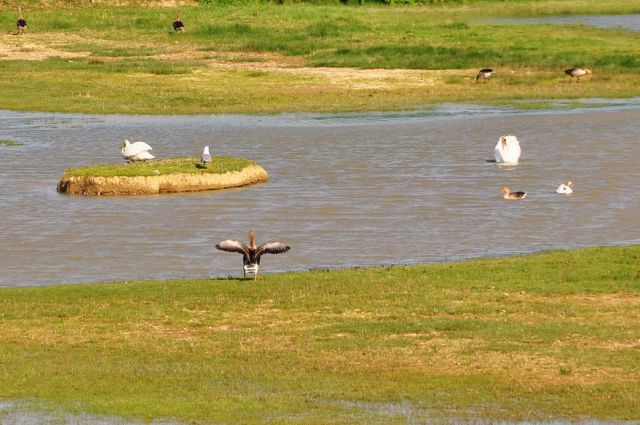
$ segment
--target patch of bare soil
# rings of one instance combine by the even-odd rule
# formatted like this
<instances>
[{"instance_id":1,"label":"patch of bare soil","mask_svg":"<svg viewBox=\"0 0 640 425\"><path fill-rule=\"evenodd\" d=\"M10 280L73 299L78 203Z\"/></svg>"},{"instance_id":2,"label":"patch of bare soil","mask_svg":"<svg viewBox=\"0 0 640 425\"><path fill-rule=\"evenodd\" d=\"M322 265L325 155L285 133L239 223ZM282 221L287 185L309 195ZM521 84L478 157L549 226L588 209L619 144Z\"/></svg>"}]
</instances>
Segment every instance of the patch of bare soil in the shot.
<instances>
[{"instance_id":1,"label":"patch of bare soil","mask_svg":"<svg viewBox=\"0 0 640 425\"><path fill-rule=\"evenodd\" d=\"M80 37L73 35L44 33L34 34L26 33L19 35L15 33L8 33L0 34L0 60L43 60L52 57L72 58L77 57L85 57L89 55L89 52L72 52L63 50L63 46L67 44L83 41Z\"/></svg>"}]
</instances>

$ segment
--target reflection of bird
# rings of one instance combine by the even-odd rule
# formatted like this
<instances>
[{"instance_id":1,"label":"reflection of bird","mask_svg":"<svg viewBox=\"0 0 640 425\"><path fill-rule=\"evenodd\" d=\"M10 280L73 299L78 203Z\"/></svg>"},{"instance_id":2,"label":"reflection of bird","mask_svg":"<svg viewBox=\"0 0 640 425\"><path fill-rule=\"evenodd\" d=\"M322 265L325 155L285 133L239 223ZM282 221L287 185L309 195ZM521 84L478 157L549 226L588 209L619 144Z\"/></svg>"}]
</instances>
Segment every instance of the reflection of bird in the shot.
<instances>
[{"instance_id":1,"label":"reflection of bird","mask_svg":"<svg viewBox=\"0 0 640 425\"><path fill-rule=\"evenodd\" d=\"M493 69L489 68L482 68L477 75L475 82L477 83L480 80L487 80L491 78L493 71L494 73Z\"/></svg>"},{"instance_id":2,"label":"reflection of bird","mask_svg":"<svg viewBox=\"0 0 640 425\"><path fill-rule=\"evenodd\" d=\"M503 199L513 200L524 199L526 196L526 192L522 191L514 192L510 192L509 188L505 186L501 188L501 192L504 193Z\"/></svg>"},{"instance_id":3,"label":"reflection of bird","mask_svg":"<svg viewBox=\"0 0 640 425\"><path fill-rule=\"evenodd\" d=\"M516 136L511 135L507 135L500 138L498 142L495 147L494 152L496 163L517 164L521 153L521 148L518 140Z\"/></svg>"},{"instance_id":4,"label":"reflection of bird","mask_svg":"<svg viewBox=\"0 0 640 425\"><path fill-rule=\"evenodd\" d=\"M573 78L576 78L576 82L580 82L580 78L587 75L592 75L592 70L587 68L575 67L563 71L563 72Z\"/></svg>"},{"instance_id":5,"label":"reflection of bird","mask_svg":"<svg viewBox=\"0 0 640 425\"><path fill-rule=\"evenodd\" d=\"M230 240L223 241L216 245L217 249L229 252L235 252L243 254L243 275L245 278L247 274L254 274L254 280L257 278L261 255L266 253L277 254L287 252L290 248L290 247L280 242L268 242L256 247L254 240L254 234L253 230L250 230L249 235L249 247L240 241Z\"/></svg>"},{"instance_id":6,"label":"reflection of bird","mask_svg":"<svg viewBox=\"0 0 640 425\"><path fill-rule=\"evenodd\" d=\"M185 28L184 23L180 20L179 15L179 11L176 11L176 19L173 23L173 28L175 32L184 32Z\"/></svg>"},{"instance_id":7,"label":"reflection of bird","mask_svg":"<svg viewBox=\"0 0 640 425\"><path fill-rule=\"evenodd\" d=\"M569 181L565 184L560 184L556 190L556 193L561 194L573 194L574 184L572 181Z\"/></svg>"},{"instance_id":8,"label":"reflection of bird","mask_svg":"<svg viewBox=\"0 0 640 425\"><path fill-rule=\"evenodd\" d=\"M27 22L24 18L22 14L21 9L22 8L18 7L18 11L19 17L18 17L16 25L17 25L18 34L22 34L27 28Z\"/></svg>"},{"instance_id":9,"label":"reflection of bird","mask_svg":"<svg viewBox=\"0 0 640 425\"><path fill-rule=\"evenodd\" d=\"M207 166L212 160L209 150L209 146L205 146L201 157L201 161L202 165Z\"/></svg>"},{"instance_id":10,"label":"reflection of bird","mask_svg":"<svg viewBox=\"0 0 640 425\"><path fill-rule=\"evenodd\" d=\"M124 142L120 145L122 157L126 160L132 162L137 161L141 161L150 160L156 158L148 151L152 151L152 147L146 143L139 141L132 144L128 140L124 140Z\"/></svg>"}]
</instances>

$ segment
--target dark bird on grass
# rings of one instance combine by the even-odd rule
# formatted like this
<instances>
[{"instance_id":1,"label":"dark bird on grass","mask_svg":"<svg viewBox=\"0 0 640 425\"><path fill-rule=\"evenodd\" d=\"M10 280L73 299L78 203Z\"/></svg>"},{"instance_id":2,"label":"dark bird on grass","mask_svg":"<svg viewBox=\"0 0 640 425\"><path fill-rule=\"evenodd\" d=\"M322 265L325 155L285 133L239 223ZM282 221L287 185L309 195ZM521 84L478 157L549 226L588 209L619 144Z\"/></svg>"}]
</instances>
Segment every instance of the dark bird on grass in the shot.
<instances>
[{"instance_id":1,"label":"dark bird on grass","mask_svg":"<svg viewBox=\"0 0 640 425\"><path fill-rule=\"evenodd\" d=\"M573 78L576 78L576 82L580 82L580 78L585 76L588 75L592 75L592 70L587 68L576 67L572 67L574 68L567 69L563 72Z\"/></svg>"},{"instance_id":2,"label":"dark bird on grass","mask_svg":"<svg viewBox=\"0 0 640 425\"><path fill-rule=\"evenodd\" d=\"M176 19L173 23L173 28L175 32L183 32L185 31L185 27L183 22L180 20L179 15L179 11L176 11Z\"/></svg>"},{"instance_id":3,"label":"dark bird on grass","mask_svg":"<svg viewBox=\"0 0 640 425\"><path fill-rule=\"evenodd\" d=\"M209 146L205 146L203 152L201 156L201 164L206 167L206 166L212 162L212 158L209 151Z\"/></svg>"},{"instance_id":4,"label":"dark bird on grass","mask_svg":"<svg viewBox=\"0 0 640 425\"><path fill-rule=\"evenodd\" d=\"M243 276L245 277L249 274L254 274L254 280L257 278L261 256L266 253L275 254L286 253L291 247L280 242L268 242L256 247L254 240L254 232L250 229L249 236L249 246L240 241L232 240L225 240L216 245L217 249L229 252L236 252L243 255Z\"/></svg>"},{"instance_id":5,"label":"dark bird on grass","mask_svg":"<svg viewBox=\"0 0 640 425\"><path fill-rule=\"evenodd\" d=\"M22 34L27 28L27 22L24 18L22 14L21 9L22 8L18 7L18 14L19 16L16 23L17 27L18 34Z\"/></svg>"},{"instance_id":6,"label":"dark bird on grass","mask_svg":"<svg viewBox=\"0 0 640 425\"><path fill-rule=\"evenodd\" d=\"M501 192L503 192L504 193L503 198L509 200L518 200L523 199L526 197L527 193L523 191L514 192L510 192L509 188L505 186L501 188Z\"/></svg>"},{"instance_id":7,"label":"dark bird on grass","mask_svg":"<svg viewBox=\"0 0 640 425\"><path fill-rule=\"evenodd\" d=\"M480 81L481 80L487 80L491 77L494 70L490 68L482 68L478 73L475 81L476 83Z\"/></svg>"}]
</instances>

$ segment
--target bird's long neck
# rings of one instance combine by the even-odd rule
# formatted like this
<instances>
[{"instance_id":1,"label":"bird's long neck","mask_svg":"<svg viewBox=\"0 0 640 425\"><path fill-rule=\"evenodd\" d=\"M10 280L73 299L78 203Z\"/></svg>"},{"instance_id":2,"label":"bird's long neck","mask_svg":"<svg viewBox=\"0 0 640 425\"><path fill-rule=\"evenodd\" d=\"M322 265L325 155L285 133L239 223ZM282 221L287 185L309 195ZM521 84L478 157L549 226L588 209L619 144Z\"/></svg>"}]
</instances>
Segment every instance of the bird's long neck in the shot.
<instances>
[{"instance_id":1,"label":"bird's long neck","mask_svg":"<svg viewBox=\"0 0 640 425\"><path fill-rule=\"evenodd\" d=\"M254 234L253 230L250 230L249 235L249 246L251 249L255 249L256 247L254 239Z\"/></svg>"},{"instance_id":2,"label":"bird's long neck","mask_svg":"<svg viewBox=\"0 0 640 425\"><path fill-rule=\"evenodd\" d=\"M177 10L176 13L176 20L180 20L179 17L179 10Z\"/></svg>"},{"instance_id":3,"label":"bird's long neck","mask_svg":"<svg viewBox=\"0 0 640 425\"><path fill-rule=\"evenodd\" d=\"M21 7L18 7L19 19L23 19L23 16L21 11Z\"/></svg>"}]
</instances>

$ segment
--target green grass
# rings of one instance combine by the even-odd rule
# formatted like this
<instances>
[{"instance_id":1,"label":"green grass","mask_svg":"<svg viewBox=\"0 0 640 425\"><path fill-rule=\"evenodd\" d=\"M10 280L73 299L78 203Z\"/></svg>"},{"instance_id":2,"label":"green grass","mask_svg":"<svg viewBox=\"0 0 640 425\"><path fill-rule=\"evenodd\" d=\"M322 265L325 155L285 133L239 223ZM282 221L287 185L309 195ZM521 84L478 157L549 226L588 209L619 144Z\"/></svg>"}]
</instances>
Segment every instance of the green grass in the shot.
<instances>
[{"instance_id":1,"label":"green grass","mask_svg":"<svg viewBox=\"0 0 640 425\"><path fill-rule=\"evenodd\" d=\"M255 163L249 159L230 157L214 157L211 163L206 167L201 166L200 159L193 157L179 157L174 158L140 162L136 162L128 164L104 164L78 167L65 170L65 176L69 177L78 176L110 177L119 176L146 176L163 175L179 173L194 174L201 174L205 173L218 174L242 170L248 166Z\"/></svg>"},{"instance_id":2,"label":"green grass","mask_svg":"<svg viewBox=\"0 0 640 425\"><path fill-rule=\"evenodd\" d=\"M0 140L0 146L15 147L19 146L23 146L23 143L18 142L11 140Z\"/></svg>"},{"instance_id":3,"label":"green grass","mask_svg":"<svg viewBox=\"0 0 640 425\"><path fill-rule=\"evenodd\" d=\"M0 60L0 109L130 114L328 112L417 109L443 101L516 103L523 99L599 97L631 97L640 95L640 35L636 32L580 26L498 24L480 21L485 18L594 13L640 13L640 0L618 1L579 0L573 1L504 1L447 2L441 6L375 6L235 4L226 6L201 5L180 8L187 30L183 35L172 33L173 8L69 7L29 11L30 29L26 37L6 36L6 43L25 54L37 54L36 44L50 47L63 57L42 60ZM570 86L562 71L573 65L587 65L594 69L594 78ZM489 66L498 70L493 81L483 87L472 83L477 69ZM359 68L349 75L313 72L312 67ZM8 28L15 23L14 11L0 12L0 23ZM392 76L367 74L366 69L406 70ZM69 58L69 54L89 56Z\"/></svg>"},{"instance_id":4,"label":"green grass","mask_svg":"<svg viewBox=\"0 0 640 425\"><path fill-rule=\"evenodd\" d=\"M144 418L171 418L192 423L380 423L399 424L461 418L473 420L640 419L640 350L640 245L551 252L537 255L436 265L265 275L257 282L239 279L197 279L6 289L0 290L0 400L27 400L68 410Z\"/></svg>"}]
</instances>

